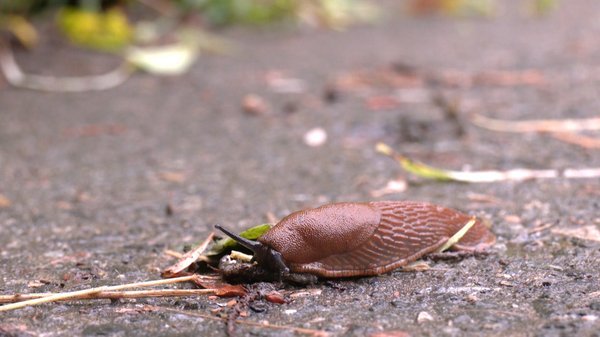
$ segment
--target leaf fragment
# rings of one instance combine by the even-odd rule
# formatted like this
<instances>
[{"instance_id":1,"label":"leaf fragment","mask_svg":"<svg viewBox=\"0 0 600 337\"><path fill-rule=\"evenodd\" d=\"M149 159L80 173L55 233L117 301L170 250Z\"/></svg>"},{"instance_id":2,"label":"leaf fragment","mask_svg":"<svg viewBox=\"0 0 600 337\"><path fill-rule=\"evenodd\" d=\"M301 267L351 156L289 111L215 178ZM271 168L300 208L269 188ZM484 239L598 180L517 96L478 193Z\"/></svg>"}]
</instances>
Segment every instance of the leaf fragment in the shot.
<instances>
[{"instance_id":1,"label":"leaf fragment","mask_svg":"<svg viewBox=\"0 0 600 337\"><path fill-rule=\"evenodd\" d=\"M562 169L564 170L551 169L535 170L522 168L512 169L504 171L496 170L474 171L456 171L437 168L411 159L394 151L391 147L383 143L376 144L376 151L393 158L408 172L421 177L441 181L452 181L472 183L486 183L506 181L522 181L530 179L542 179L557 178L574 179L595 178L600 177L600 168Z\"/></svg>"},{"instance_id":2,"label":"leaf fragment","mask_svg":"<svg viewBox=\"0 0 600 337\"><path fill-rule=\"evenodd\" d=\"M418 176L430 179L446 181L451 180L458 180L452 177L452 172L447 170L439 169L417 161L415 161L396 152L386 144L380 142L376 144L376 151L391 157L395 159L405 170Z\"/></svg>"},{"instance_id":3,"label":"leaf fragment","mask_svg":"<svg viewBox=\"0 0 600 337\"><path fill-rule=\"evenodd\" d=\"M207 256L211 256L218 255L237 246L237 242L230 238L226 237L216 241L211 250L206 253ZM271 224L262 224L257 226L253 227L241 232L239 235L244 238L251 240L255 240L262 236L265 232L271 228Z\"/></svg>"},{"instance_id":4,"label":"leaf fragment","mask_svg":"<svg viewBox=\"0 0 600 337\"><path fill-rule=\"evenodd\" d=\"M198 260L198 259L206 249L209 244L212 240L214 235L214 232L209 234L209 235L199 246L192 250L186 253L178 262L164 270L160 275L165 278L170 278L178 276L183 271L187 269L190 265Z\"/></svg>"},{"instance_id":5,"label":"leaf fragment","mask_svg":"<svg viewBox=\"0 0 600 337\"><path fill-rule=\"evenodd\" d=\"M35 28L25 17L18 15L0 15L0 30L7 30L13 34L21 44L27 48L33 48L37 44L39 40L39 36Z\"/></svg>"},{"instance_id":6,"label":"leaf fragment","mask_svg":"<svg viewBox=\"0 0 600 337\"><path fill-rule=\"evenodd\" d=\"M219 288L215 289L215 295L221 297L240 297L246 295L247 292L245 288L241 285L231 285L227 284Z\"/></svg>"},{"instance_id":7,"label":"leaf fragment","mask_svg":"<svg viewBox=\"0 0 600 337\"><path fill-rule=\"evenodd\" d=\"M198 51L195 45L189 43L182 42L169 45L156 47L133 47L128 48L125 54L125 58L132 64L143 70L153 74L162 75L178 75L187 72L197 58Z\"/></svg>"}]
</instances>

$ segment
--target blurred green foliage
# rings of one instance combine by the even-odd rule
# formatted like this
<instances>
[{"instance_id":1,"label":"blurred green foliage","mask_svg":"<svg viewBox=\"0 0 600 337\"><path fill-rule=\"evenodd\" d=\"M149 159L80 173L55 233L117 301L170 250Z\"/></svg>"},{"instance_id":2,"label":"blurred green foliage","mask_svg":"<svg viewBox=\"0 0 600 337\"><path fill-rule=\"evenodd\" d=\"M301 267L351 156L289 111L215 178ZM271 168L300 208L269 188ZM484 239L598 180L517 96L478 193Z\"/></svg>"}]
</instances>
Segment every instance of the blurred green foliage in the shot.
<instances>
[{"instance_id":1,"label":"blurred green foliage","mask_svg":"<svg viewBox=\"0 0 600 337\"><path fill-rule=\"evenodd\" d=\"M105 11L92 10L69 7L65 7L60 9L57 15L57 24L72 43L90 48L107 51L117 51L128 45L132 39L132 29L125 14L119 8L112 8Z\"/></svg>"},{"instance_id":2,"label":"blurred green foliage","mask_svg":"<svg viewBox=\"0 0 600 337\"><path fill-rule=\"evenodd\" d=\"M556 9L558 6L558 0L533 0L531 4L530 3L531 9L534 14L540 15L544 15L551 11Z\"/></svg>"},{"instance_id":3,"label":"blurred green foliage","mask_svg":"<svg viewBox=\"0 0 600 337\"><path fill-rule=\"evenodd\" d=\"M300 0L176 0L183 12L198 11L210 22L217 25L224 25L236 23L249 24L262 24L285 19L292 18L298 10L300 4Z\"/></svg>"},{"instance_id":4,"label":"blurred green foliage","mask_svg":"<svg viewBox=\"0 0 600 337\"><path fill-rule=\"evenodd\" d=\"M210 25L255 24L266 24L279 21L289 20L315 26L322 26L334 29L342 29L357 22L369 22L375 20L379 15L376 7L372 5L373 0L136 0L0 0L0 29L9 30L22 40L33 35L28 32L27 26L14 17L26 19L37 13L53 10L57 13L57 24L68 39L75 44L107 51L116 51L121 50L133 42L135 29L130 23L127 15L132 7L139 6L155 8L159 16L164 14L171 23L185 22L184 17L195 15L202 17L204 22ZM501 0L408 0L416 14L425 14L438 13L454 16L493 16L501 4ZM521 0L531 8L530 13L544 14L556 8L559 0ZM36 39L28 38L32 45Z\"/></svg>"}]
</instances>

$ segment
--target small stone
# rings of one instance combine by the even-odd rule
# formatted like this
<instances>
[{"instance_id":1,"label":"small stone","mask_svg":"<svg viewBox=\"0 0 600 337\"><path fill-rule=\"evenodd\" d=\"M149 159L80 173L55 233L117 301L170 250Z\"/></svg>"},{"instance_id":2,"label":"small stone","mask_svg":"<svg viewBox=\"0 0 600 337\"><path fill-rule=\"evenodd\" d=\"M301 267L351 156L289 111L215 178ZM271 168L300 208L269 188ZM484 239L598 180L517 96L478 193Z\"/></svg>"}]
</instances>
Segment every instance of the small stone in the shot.
<instances>
[{"instance_id":1,"label":"small stone","mask_svg":"<svg viewBox=\"0 0 600 337\"><path fill-rule=\"evenodd\" d=\"M467 297L467 301L469 301L471 303L475 303L479 301L479 298L474 294L469 294Z\"/></svg>"},{"instance_id":2,"label":"small stone","mask_svg":"<svg viewBox=\"0 0 600 337\"><path fill-rule=\"evenodd\" d=\"M306 144L311 147L318 147L324 145L327 140L327 134L326 132L323 128L317 127L310 130L305 134L303 138L305 143Z\"/></svg>"},{"instance_id":3,"label":"small stone","mask_svg":"<svg viewBox=\"0 0 600 337\"><path fill-rule=\"evenodd\" d=\"M263 115L267 113L269 109L267 104L265 100L261 97L257 95L251 94L247 94L243 99L242 103L242 107L243 111L250 115L258 116Z\"/></svg>"},{"instance_id":4,"label":"small stone","mask_svg":"<svg viewBox=\"0 0 600 337\"><path fill-rule=\"evenodd\" d=\"M419 323L423 323L429 321L433 321L434 319L430 313L423 311L419 313L417 317L417 322Z\"/></svg>"}]
</instances>

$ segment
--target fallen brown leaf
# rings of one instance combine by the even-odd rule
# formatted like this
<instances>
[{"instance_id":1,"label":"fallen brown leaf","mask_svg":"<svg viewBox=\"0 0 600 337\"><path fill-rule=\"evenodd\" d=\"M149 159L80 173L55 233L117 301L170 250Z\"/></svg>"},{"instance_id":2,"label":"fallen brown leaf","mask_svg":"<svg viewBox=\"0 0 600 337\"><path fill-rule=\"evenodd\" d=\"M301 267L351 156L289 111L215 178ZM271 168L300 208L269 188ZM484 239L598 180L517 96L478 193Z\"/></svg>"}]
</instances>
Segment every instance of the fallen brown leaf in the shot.
<instances>
[{"instance_id":1,"label":"fallen brown leaf","mask_svg":"<svg viewBox=\"0 0 600 337\"><path fill-rule=\"evenodd\" d=\"M497 70L490 70L475 75L473 83L481 85L509 86L538 86L545 85L547 82L545 75L538 70L509 71Z\"/></svg>"},{"instance_id":2,"label":"fallen brown leaf","mask_svg":"<svg viewBox=\"0 0 600 337\"><path fill-rule=\"evenodd\" d=\"M366 98L366 106L369 110L376 111L392 110L398 108L400 105L400 101L394 97L390 96L374 96Z\"/></svg>"},{"instance_id":3,"label":"fallen brown leaf","mask_svg":"<svg viewBox=\"0 0 600 337\"><path fill-rule=\"evenodd\" d=\"M185 182L186 178L184 174L180 172L168 171L164 171L159 174L160 178L165 181L170 182L177 183L181 183Z\"/></svg>"},{"instance_id":4,"label":"fallen brown leaf","mask_svg":"<svg viewBox=\"0 0 600 337\"><path fill-rule=\"evenodd\" d=\"M286 301L282 294L276 291L273 291L265 295L265 299L269 302L279 304L284 304L287 302Z\"/></svg>"},{"instance_id":5,"label":"fallen brown leaf","mask_svg":"<svg viewBox=\"0 0 600 337\"><path fill-rule=\"evenodd\" d=\"M424 78L419 74L413 71L407 72L399 72L385 67L384 69L362 70L343 74L337 77L335 83L335 87L340 90L347 91L358 91L366 89L381 88L393 89L402 88L415 88L422 87L425 82Z\"/></svg>"},{"instance_id":6,"label":"fallen brown leaf","mask_svg":"<svg viewBox=\"0 0 600 337\"><path fill-rule=\"evenodd\" d=\"M205 240L199 245L194 249L184 254L182 258L178 262L171 266L165 269L160 275L165 278L170 278L178 276L181 272L185 270L192 264L197 261L200 256L206 249L211 242L214 236L214 232L211 232Z\"/></svg>"},{"instance_id":7,"label":"fallen brown leaf","mask_svg":"<svg viewBox=\"0 0 600 337\"><path fill-rule=\"evenodd\" d=\"M246 295L247 292L245 288L241 285L229 285L227 284L215 290L215 295L221 297L240 297Z\"/></svg>"},{"instance_id":8,"label":"fallen brown leaf","mask_svg":"<svg viewBox=\"0 0 600 337\"><path fill-rule=\"evenodd\" d=\"M5 196L1 194L0 195L0 208L7 208L11 206L12 202Z\"/></svg>"}]
</instances>

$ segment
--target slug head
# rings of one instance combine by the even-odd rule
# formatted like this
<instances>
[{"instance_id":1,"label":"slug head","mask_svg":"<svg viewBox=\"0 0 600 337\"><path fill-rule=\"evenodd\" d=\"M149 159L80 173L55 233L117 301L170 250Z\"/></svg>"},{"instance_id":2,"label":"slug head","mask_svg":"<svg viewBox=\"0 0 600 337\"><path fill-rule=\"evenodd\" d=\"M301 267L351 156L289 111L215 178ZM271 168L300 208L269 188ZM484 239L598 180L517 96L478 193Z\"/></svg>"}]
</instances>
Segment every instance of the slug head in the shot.
<instances>
[{"instance_id":1,"label":"slug head","mask_svg":"<svg viewBox=\"0 0 600 337\"><path fill-rule=\"evenodd\" d=\"M281 276L289 273L289 269L286 265L282 256L281 253L257 241L253 241L242 237L227 229L226 229L219 225L215 225L215 227L227 235L241 245L253 252L253 259L262 267L270 271L278 272Z\"/></svg>"}]
</instances>

